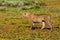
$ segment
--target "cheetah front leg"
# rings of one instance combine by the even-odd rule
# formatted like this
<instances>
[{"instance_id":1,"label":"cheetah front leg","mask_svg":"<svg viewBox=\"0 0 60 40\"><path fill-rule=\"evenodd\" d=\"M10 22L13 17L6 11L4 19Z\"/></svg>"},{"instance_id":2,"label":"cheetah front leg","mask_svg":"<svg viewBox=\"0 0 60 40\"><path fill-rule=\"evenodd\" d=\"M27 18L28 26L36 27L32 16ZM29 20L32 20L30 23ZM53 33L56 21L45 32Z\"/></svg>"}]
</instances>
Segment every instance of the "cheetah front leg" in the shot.
<instances>
[{"instance_id":1,"label":"cheetah front leg","mask_svg":"<svg viewBox=\"0 0 60 40\"><path fill-rule=\"evenodd\" d=\"M29 22L31 26L30 25L30 29L35 29L34 24L34 23L30 18Z\"/></svg>"},{"instance_id":2,"label":"cheetah front leg","mask_svg":"<svg viewBox=\"0 0 60 40\"><path fill-rule=\"evenodd\" d=\"M42 22L42 26L41 30L45 28L45 22Z\"/></svg>"}]
</instances>

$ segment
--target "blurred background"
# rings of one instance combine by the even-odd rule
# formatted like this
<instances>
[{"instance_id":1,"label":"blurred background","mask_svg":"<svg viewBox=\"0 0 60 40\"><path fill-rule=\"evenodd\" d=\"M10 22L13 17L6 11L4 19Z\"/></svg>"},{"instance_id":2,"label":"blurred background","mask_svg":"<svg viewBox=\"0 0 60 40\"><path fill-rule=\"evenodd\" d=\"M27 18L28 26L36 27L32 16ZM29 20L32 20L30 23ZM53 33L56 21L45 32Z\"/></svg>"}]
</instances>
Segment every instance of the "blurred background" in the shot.
<instances>
[{"instance_id":1,"label":"blurred background","mask_svg":"<svg viewBox=\"0 0 60 40\"><path fill-rule=\"evenodd\" d=\"M0 40L60 40L60 0L0 0ZM51 21L55 26L59 26L57 27L55 27L52 32L50 31L48 26L46 26L46 29L41 30L36 28L35 30L31 30L30 27L30 25L27 18L23 18L21 14L25 12L31 12L37 14L47 14L51 16ZM37 23L36 22L35 27L39 27L38 28L42 26L41 23ZM48 29L47 30L47 28L48 28Z\"/></svg>"}]
</instances>

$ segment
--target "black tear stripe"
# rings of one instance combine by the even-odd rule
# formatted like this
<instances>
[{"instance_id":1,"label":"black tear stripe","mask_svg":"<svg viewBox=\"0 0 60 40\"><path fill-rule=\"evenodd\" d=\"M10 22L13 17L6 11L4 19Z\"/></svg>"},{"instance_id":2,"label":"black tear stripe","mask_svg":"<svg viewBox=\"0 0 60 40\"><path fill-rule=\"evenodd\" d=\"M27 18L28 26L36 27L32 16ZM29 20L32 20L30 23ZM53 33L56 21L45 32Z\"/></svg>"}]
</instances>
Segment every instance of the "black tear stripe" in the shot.
<instances>
[{"instance_id":1,"label":"black tear stripe","mask_svg":"<svg viewBox=\"0 0 60 40\"><path fill-rule=\"evenodd\" d=\"M45 22L43 19L42 22Z\"/></svg>"}]
</instances>

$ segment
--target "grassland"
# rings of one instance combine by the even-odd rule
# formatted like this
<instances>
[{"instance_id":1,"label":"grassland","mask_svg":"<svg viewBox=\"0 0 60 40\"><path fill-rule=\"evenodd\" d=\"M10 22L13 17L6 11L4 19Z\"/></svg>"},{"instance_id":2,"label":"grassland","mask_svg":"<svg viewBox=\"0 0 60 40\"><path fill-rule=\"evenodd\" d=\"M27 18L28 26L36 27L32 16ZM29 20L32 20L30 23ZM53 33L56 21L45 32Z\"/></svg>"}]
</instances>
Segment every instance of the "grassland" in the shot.
<instances>
[{"instance_id":1,"label":"grassland","mask_svg":"<svg viewBox=\"0 0 60 40\"><path fill-rule=\"evenodd\" d=\"M32 4L32 5L29 5L27 6L27 5L22 6L21 7L19 6L19 7L12 7L12 6L0 6L0 7L2 7L2 8L0 8L0 40L60 40L60 1L59 0L55 0L55 1L47 1L48 0L42 1L42 0L38 0L39 2L43 3L42 5L40 4L40 5L35 5L35 3ZM35 27L38 27L38 29L37 28L33 30L30 29L30 25L27 18L23 18L21 14L28 11L30 12L32 12L36 14L47 14L51 16L51 21L55 26L57 26L57 27L55 27L52 31L49 29L50 27L49 26L46 26L46 28L42 30L40 30L40 28L39 27L41 27L41 23L39 24L39 23L37 23L35 24ZM44 3L46 3L44 4ZM46 5L45 4L46 4Z\"/></svg>"}]
</instances>

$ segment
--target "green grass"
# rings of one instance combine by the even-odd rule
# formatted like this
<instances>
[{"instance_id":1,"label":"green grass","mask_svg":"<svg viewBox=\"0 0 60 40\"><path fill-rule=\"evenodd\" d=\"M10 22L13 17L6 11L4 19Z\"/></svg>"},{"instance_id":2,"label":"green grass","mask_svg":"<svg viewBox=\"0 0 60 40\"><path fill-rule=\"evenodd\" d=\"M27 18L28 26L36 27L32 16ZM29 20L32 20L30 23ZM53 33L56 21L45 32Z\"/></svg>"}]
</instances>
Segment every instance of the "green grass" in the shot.
<instances>
[{"instance_id":1,"label":"green grass","mask_svg":"<svg viewBox=\"0 0 60 40\"><path fill-rule=\"evenodd\" d=\"M7 7L7 6L3 6L6 7L6 10L4 10L2 11L2 9L0 9L0 40L60 40L60 9L59 9L60 7L57 7L60 6L60 5L58 5L59 2L58 3L52 2L50 3L49 1L45 1L45 2L43 1L44 3L47 4L47 6L43 6L43 5L35 5L34 3L33 5L29 5L28 6L26 5L26 6L21 6L21 7L11 7L9 6ZM35 27L38 27L39 29L36 28L35 30L32 30L30 29L30 23L29 23L27 18L23 18L21 14L25 12L28 12L28 11L36 14L47 14L51 16L51 21L55 26L58 26L59 28L55 28L52 30L52 33L50 29L47 29L47 28L51 28L49 26L46 26L46 28L42 30L40 30L40 28L39 27L41 27L41 23L37 23L35 24ZM55 4L57 4L57 5L55 5ZM56 6L54 7L54 6ZM58 0L57 0L58 1ZM54 3L54 4L53 3ZM54 5L54 6L53 5ZM57 5L58 5L58 6ZM48 6L48 7L47 7ZM50 7L51 6L51 7Z\"/></svg>"}]
</instances>

